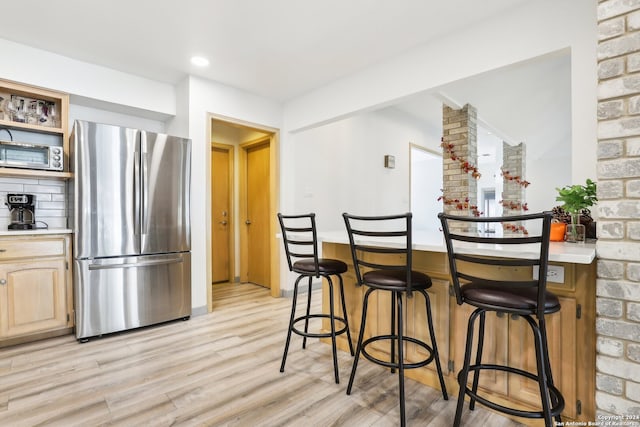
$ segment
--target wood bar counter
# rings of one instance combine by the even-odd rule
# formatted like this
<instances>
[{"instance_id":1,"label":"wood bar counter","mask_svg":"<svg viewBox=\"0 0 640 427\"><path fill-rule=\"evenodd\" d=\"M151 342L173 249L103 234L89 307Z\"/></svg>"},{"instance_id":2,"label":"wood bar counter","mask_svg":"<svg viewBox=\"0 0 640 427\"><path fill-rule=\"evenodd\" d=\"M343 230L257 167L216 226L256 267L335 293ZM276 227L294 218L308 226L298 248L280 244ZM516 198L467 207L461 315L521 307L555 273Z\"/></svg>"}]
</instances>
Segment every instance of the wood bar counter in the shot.
<instances>
[{"instance_id":1,"label":"wood bar counter","mask_svg":"<svg viewBox=\"0 0 640 427\"><path fill-rule=\"evenodd\" d=\"M596 276L595 243L552 243L550 249L550 267L548 289L559 297L562 307L560 312L547 317L548 338L554 381L564 396L566 405L561 417L567 420L593 421L595 417L595 290ZM456 397L458 389L456 377L462 365L468 317L472 310L467 306L458 306L452 293L446 250L442 233L414 232L413 269L426 273L432 278L433 286L428 290L432 304L436 337L449 394ZM534 346L526 322L518 317L491 314L487 317L483 363L505 363L536 373ZM319 233L324 257L339 259L349 264L349 271L343 275L347 308L352 337L357 337L359 331L364 287L357 287L346 231ZM540 402L537 383L502 372L492 372L481 378L480 387L491 395L491 399L497 403L516 403L524 409L535 409L527 402ZM417 294L407 301L408 317L405 321L407 333L425 341L430 340L424 313L423 298ZM365 338L373 334L388 331L390 301L372 295ZM407 376L434 388L440 388L434 367L429 366L407 372ZM489 256L526 256L526 251L515 252L503 247L480 253ZM418 348L408 343L405 353L409 359L417 360L424 357ZM328 307L327 284L323 283L323 309ZM348 352L345 334L339 337L339 347ZM522 277L530 278L534 273L531 268L521 270ZM381 346L376 350L382 358L390 350ZM520 422L536 425L541 423L519 418ZM469 246L469 252L479 253L473 246Z\"/></svg>"}]
</instances>

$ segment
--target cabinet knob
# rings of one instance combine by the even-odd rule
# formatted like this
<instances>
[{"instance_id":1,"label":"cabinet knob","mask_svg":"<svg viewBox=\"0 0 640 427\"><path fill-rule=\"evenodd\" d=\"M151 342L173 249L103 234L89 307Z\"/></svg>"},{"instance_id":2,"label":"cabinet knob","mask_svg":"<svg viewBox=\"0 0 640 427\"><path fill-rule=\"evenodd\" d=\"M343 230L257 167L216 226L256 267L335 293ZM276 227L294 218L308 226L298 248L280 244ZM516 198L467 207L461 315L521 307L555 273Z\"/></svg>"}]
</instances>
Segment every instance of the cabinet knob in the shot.
<instances>
[{"instance_id":1,"label":"cabinet knob","mask_svg":"<svg viewBox=\"0 0 640 427\"><path fill-rule=\"evenodd\" d=\"M5 285L6 283L6 279L0 279L0 285Z\"/></svg>"}]
</instances>

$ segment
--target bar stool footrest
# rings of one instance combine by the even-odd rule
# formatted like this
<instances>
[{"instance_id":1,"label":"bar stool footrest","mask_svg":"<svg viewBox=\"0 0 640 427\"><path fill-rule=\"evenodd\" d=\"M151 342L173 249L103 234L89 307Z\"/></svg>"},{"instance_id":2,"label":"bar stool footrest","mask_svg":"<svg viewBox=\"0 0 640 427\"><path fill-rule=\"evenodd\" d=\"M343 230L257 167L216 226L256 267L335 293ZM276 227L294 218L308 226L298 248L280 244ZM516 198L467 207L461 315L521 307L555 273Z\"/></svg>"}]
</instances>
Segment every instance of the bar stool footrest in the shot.
<instances>
[{"instance_id":1,"label":"bar stool footrest","mask_svg":"<svg viewBox=\"0 0 640 427\"><path fill-rule=\"evenodd\" d=\"M301 316L295 319L292 326L292 331L298 335L305 337L314 338L328 338L332 337L331 331L325 332L305 332L296 328L296 323L307 320L322 318L331 319L331 316L328 314L312 314L308 315ZM334 320L343 324L341 328L336 328L335 333L336 336L347 332L346 321L342 318L334 316Z\"/></svg>"},{"instance_id":2,"label":"bar stool footrest","mask_svg":"<svg viewBox=\"0 0 640 427\"><path fill-rule=\"evenodd\" d=\"M539 418L543 419L544 415L542 410L538 411L531 411L521 410L500 405L485 398L473 392L470 388L465 386L465 394L469 396L478 403L497 411L515 416L532 419ZM471 365L469 368L469 373L476 372L476 376L481 370L497 370L523 376L538 383L538 376L530 372L509 366L490 364L481 364L479 365ZM551 416L554 417L558 416L564 408L565 404L564 398L560 392L555 386L547 384L547 387L552 405L551 410ZM461 382L462 370L458 375L458 382L461 388L463 386ZM556 402L554 406L553 402Z\"/></svg>"},{"instance_id":3,"label":"bar stool footrest","mask_svg":"<svg viewBox=\"0 0 640 427\"><path fill-rule=\"evenodd\" d=\"M393 340L397 342L399 336L395 335L380 335L371 337L363 341L361 351L363 356L370 361L379 365L394 369L399 368L399 362L392 362L380 359L370 354L367 350L367 346L376 342L383 341L389 341ZM412 369L425 366L432 362L434 358L434 352L431 346L428 345L424 342L413 337L403 336L402 338L403 342L410 342L420 346L428 352L429 356L420 361L408 363L403 363L403 367L406 369Z\"/></svg>"}]
</instances>

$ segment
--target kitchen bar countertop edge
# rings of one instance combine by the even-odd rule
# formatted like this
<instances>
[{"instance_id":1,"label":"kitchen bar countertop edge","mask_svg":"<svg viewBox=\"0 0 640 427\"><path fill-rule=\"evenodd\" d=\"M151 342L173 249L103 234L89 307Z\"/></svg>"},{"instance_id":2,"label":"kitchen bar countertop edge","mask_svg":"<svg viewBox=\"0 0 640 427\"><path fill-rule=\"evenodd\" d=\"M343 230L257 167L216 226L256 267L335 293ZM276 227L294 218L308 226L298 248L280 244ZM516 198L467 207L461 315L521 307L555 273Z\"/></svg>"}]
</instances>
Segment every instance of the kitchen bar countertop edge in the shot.
<instances>
[{"instance_id":1,"label":"kitchen bar countertop edge","mask_svg":"<svg viewBox=\"0 0 640 427\"><path fill-rule=\"evenodd\" d=\"M553 262L559 262L579 264L589 264L595 259L596 253L596 241L581 243L551 242L549 260ZM418 231L413 230L413 246L414 250L434 252L446 252L444 238L441 232ZM490 249L486 248L478 248L471 244L469 244L468 252L479 255L494 256L528 257L526 249L520 249L514 250L508 247L509 245L496 246ZM318 239L322 242L344 244L349 244L348 237L346 231L328 231L326 232L318 231ZM375 243L374 238L366 242L361 240L361 243Z\"/></svg>"},{"instance_id":2,"label":"kitchen bar countertop edge","mask_svg":"<svg viewBox=\"0 0 640 427\"><path fill-rule=\"evenodd\" d=\"M20 230L0 230L0 236L16 236L39 235L65 234L71 234L73 231L70 229L63 229L54 228L50 229L42 229Z\"/></svg>"}]
</instances>

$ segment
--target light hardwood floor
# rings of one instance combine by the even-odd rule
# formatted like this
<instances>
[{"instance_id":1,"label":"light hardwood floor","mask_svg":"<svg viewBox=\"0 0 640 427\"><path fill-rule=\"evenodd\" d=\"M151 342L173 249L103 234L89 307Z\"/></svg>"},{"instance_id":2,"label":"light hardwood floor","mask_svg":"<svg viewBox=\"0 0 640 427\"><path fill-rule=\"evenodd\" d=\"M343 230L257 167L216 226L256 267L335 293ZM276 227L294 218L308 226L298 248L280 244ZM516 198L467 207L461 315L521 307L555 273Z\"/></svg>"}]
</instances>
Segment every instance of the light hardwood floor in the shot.
<instances>
[{"instance_id":1,"label":"light hardwood floor","mask_svg":"<svg viewBox=\"0 0 640 427\"><path fill-rule=\"evenodd\" d=\"M397 377L361 358L352 395L345 394L352 358L347 352L340 352L339 361L341 384L334 384L330 346L313 339L308 342L306 351L301 349L301 337L293 336L285 373L279 371L291 300L284 298L272 299L266 289L249 284L213 286L214 312L208 315L95 339L82 345L69 336L0 349L0 426L93 426L108 425L131 426L396 426L399 422L397 398ZM406 388L408 422L410 426L451 426L455 409L455 397L445 402L439 391L407 379ZM464 426L515 427L519 424L480 408L463 415ZM320 294L314 298L320 304Z\"/></svg>"}]
</instances>

